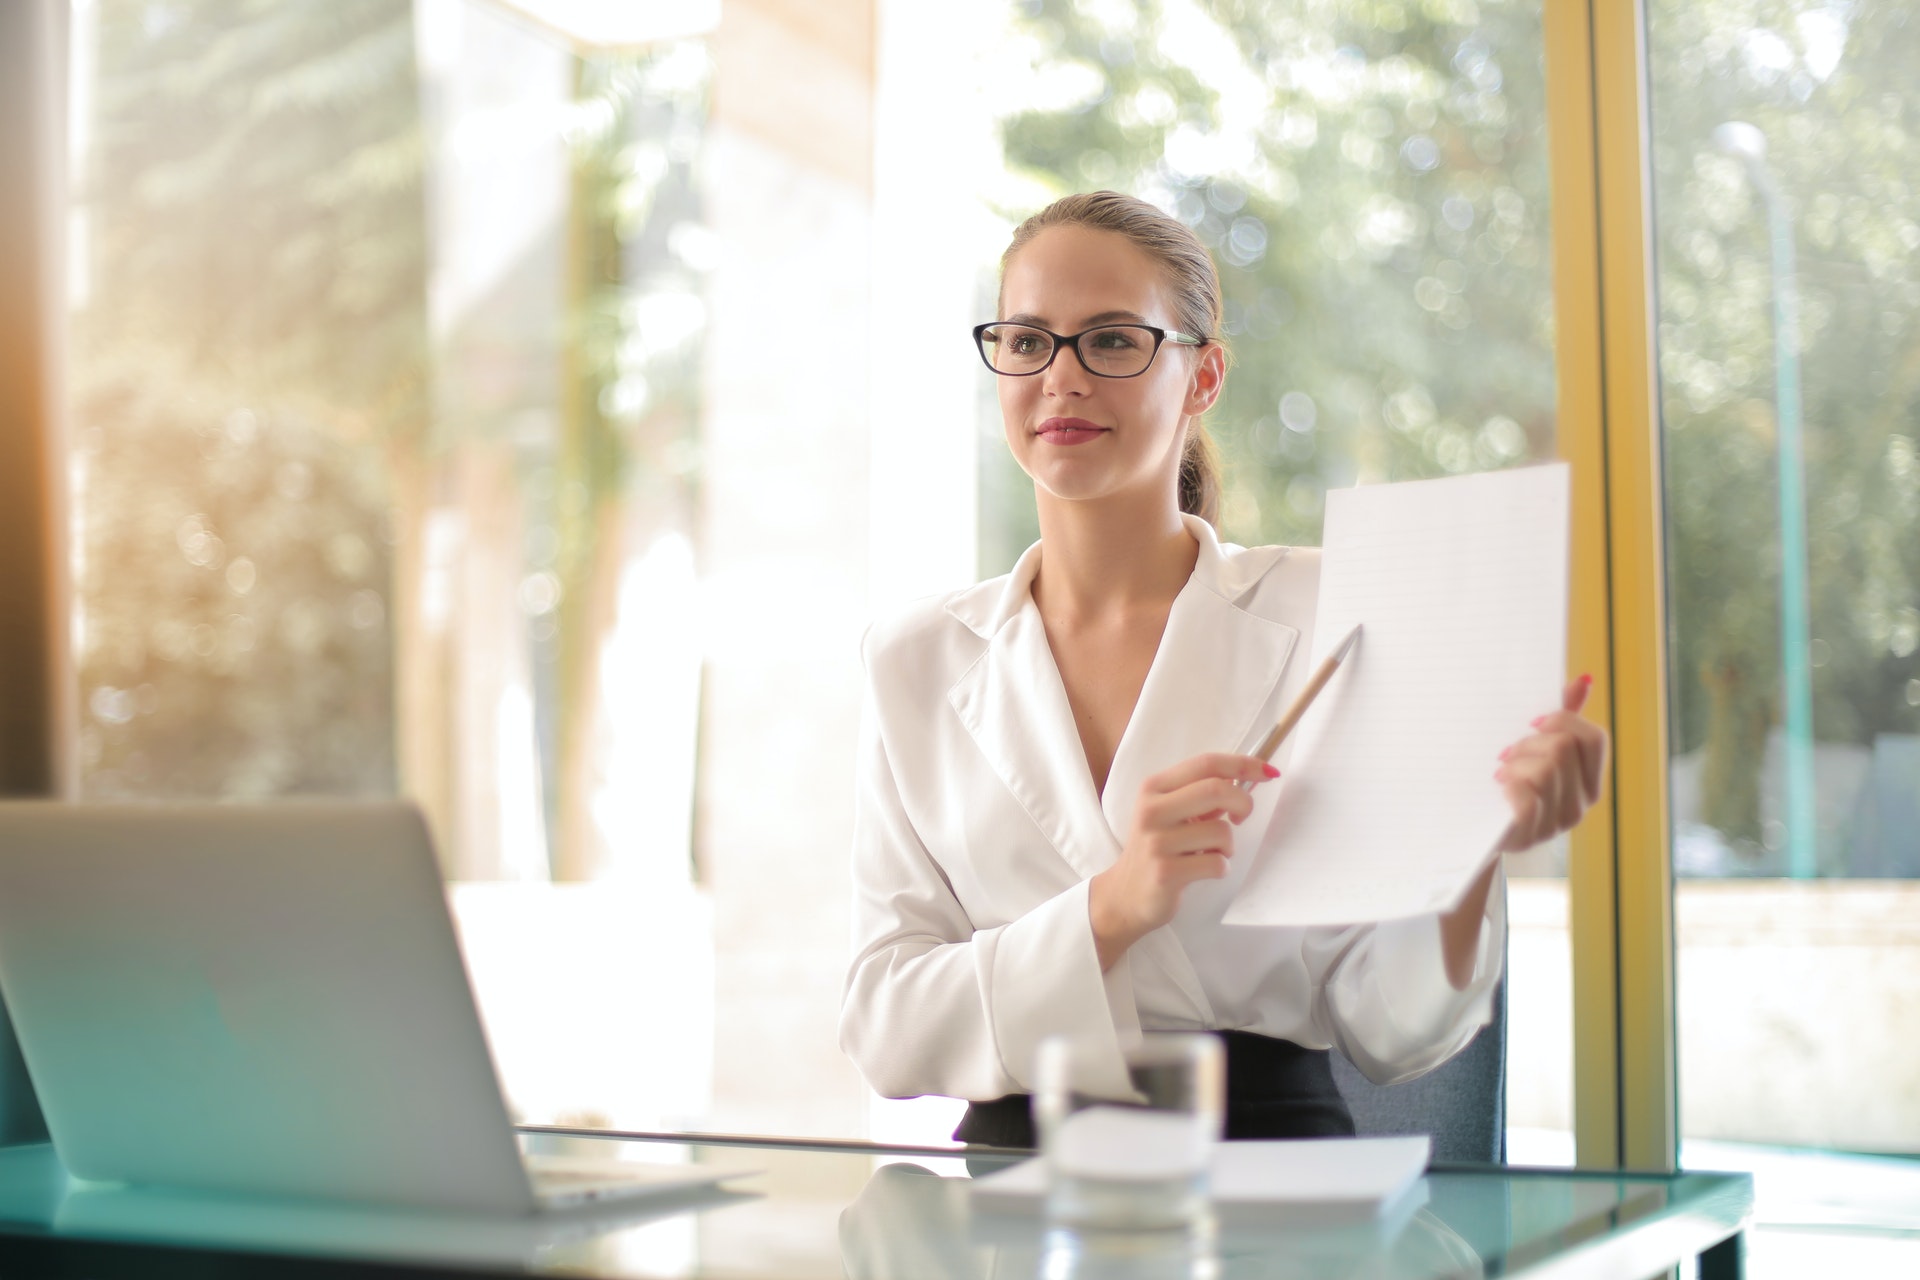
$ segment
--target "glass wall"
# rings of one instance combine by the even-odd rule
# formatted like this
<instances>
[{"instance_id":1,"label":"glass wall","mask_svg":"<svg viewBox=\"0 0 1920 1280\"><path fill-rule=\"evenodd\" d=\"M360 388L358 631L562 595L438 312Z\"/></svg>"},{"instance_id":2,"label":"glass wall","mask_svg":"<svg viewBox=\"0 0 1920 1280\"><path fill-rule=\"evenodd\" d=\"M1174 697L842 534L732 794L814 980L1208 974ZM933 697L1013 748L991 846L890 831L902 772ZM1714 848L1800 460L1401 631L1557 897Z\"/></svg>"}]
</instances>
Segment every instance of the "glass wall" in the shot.
<instances>
[{"instance_id":1,"label":"glass wall","mask_svg":"<svg viewBox=\"0 0 1920 1280\"><path fill-rule=\"evenodd\" d=\"M1726 1163L1715 1142L1920 1154L1920 1108L1904 1031L1920 1013L1920 532L1920 102L1911 73L1920 62L1920 19L1898 0L1714 0L1708 3L1649 4L1671 665L1680 1117L1689 1163Z\"/></svg>"},{"instance_id":2,"label":"glass wall","mask_svg":"<svg viewBox=\"0 0 1920 1280\"><path fill-rule=\"evenodd\" d=\"M639 1121L704 1110L711 992L673 998L627 976L660 959L626 933L661 918L702 929L690 842L700 661L697 638L668 621L691 613L705 276L714 258L696 185L708 124L709 50L700 39L652 39L629 50L565 44L496 5L454 0L359 0L323 6L99 1L74 8L72 381L81 788L87 798L409 794L429 815L518 1109L532 1117ZM663 1063L597 1010L616 981L636 1015L691 1029L694 1064ZM711 974L711 939L700 936L688 972ZM589 881L613 886L592 896L544 890ZM546 1032L578 1027L564 1048Z\"/></svg>"},{"instance_id":3,"label":"glass wall","mask_svg":"<svg viewBox=\"0 0 1920 1280\"><path fill-rule=\"evenodd\" d=\"M404 784L431 812L452 873L465 878L585 878L612 855L608 827L602 709L612 685L690 741L693 708L654 707L628 668L668 658L620 629L622 591L670 592L689 529L705 241L692 181L703 130L707 53L693 42L636 55L570 56L477 6L368 0L311 12L296 6L103 3L81 10L73 345L85 793L91 796L376 793Z\"/></svg>"},{"instance_id":4,"label":"glass wall","mask_svg":"<svg viewBox=\"0 0 1920 1280\"><path fill-rule=\"evenodd\" d=\"M650 27L658 6L608 6L613 25L570 31L534 0L355 0L331 5L93 0L75 5L72 392L83 791L92 798L406 793L429 813L509 1095L527 1120L933 1139L952 1125L951 1104L877 1104L838 1051L834 1026L847 955L847 861L861 628L900 600L1003 572L1035 533L1030 489L1005 457L991 383L965 333L991 312L997 257L1015 220L1067 189L1136 190L1192 224L1222 263L1237 367L1212 422L1228 464L1222 533L1239 542L1317 543L1327 487L1504 467L1556 452L1540 11L1535 3L1008 3L960 30L913 0L757 0ZM1570 1131L1570 1014L1563 851L1512 867L1511 1120L1536 1136ZM1570 1159L1564 1135L1515 1154ZM797 332L865 335L853 342L792 342Z\"/></svg>"},{"instance_id":5,"label":"glass wall","mask_svg":"<svg viewBox=\"0 0 1920 1280\"><path fill-rule=\"evenodd\" d=\"M869 1094L836 1045L835 1018L847 957L847 855L861 629L876 607L972 572L971 379L955 401L952 439L963 468L875 445L879 364L858 344L793 343L793 333L872 330L874 243L926 221L876 176L876 137L874 5L855 1L598 8L499 0L358 0L342 5L100 1L75 5L72 394L83 793L92 798L407 794L428 812L508 1095L525 1120L861 1135L869 1127ZM873 514L904 492L932 520L903 568ZM954 304L954 372L967 378L971 266Z\"/></svg>"}]
</instances>

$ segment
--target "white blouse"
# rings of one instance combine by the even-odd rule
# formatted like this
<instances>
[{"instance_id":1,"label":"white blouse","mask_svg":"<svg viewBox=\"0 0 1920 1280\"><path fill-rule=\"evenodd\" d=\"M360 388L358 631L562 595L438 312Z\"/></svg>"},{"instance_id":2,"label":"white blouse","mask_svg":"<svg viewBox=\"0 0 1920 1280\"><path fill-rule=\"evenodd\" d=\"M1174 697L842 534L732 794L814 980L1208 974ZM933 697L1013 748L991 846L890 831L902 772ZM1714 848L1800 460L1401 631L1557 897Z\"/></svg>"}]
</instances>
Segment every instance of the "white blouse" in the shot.
<instances>
[{"instance_id":1,"label":"white blouse","mask_svg":"<svg viewBox=\"0 0 1920 1280\"><path fill-rule=\"evenodd\" d=\"M1437 915L1337 928L1272 928L1222 925L1286 778L1256 787L1254 813L1237 830L1229 877L1189 885L1175 920L1143 938L1103 975L1088 918L1087 880L1117 860L1143 779L1206 750L1251 751L1310 674L1319 551L1221 544L1204 520L1185 518L1200 555L1175 604L1102 794L1097 793L1031 589L1042 547L1030 547L1009 575L915 605L869 630L864 647L868 686L859 757L853 857L855 954L843 999L839 1041L876 1091L892 1098L936 1093L980 1101L1031 1090L1035 1048L1048 1034L1067 1033L1107 1049L1107 1088L1128 1089L1120 1050L1146 1030L1244 1029L1316 1049L1336 1047L1376 1083L1394 1083L1429 1071L1464 1046L1489 1017L1489 992L1501 972L1505 886L1491 893L1472 980L1460 991L1446 980Z\"/></svg>"}]
</instances>

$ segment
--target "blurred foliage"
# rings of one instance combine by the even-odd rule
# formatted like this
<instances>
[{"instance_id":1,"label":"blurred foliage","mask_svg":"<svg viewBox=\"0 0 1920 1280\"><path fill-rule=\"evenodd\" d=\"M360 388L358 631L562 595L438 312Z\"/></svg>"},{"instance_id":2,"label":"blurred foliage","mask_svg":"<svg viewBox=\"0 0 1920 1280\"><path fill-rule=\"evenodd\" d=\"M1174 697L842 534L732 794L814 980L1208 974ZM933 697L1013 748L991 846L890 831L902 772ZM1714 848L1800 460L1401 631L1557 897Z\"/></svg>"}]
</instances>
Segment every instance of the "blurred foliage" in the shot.
<instances>
[{"instance_id":1,"label":"blurred foliage","mask_svg":"<svg viewBox=\"0 0 1920 1280\"><path fill-rule=\"evenodd\" d=\"M84 785L92 796L387 792L394 788L387 507L380 442L420 432L425 410L424 254L417 95L410 14L403 0L342 0L319 7L234 0L100 0L88 163L77 178L90 292L74 318L73 427L83 500L79 555Z\"/></svg>"},{"instance_id":2,"label":"blurred foliage","mask_svg":"<svg viewBox=\"0 0 1920 1280\"><path fill-rule=\"evenodd\" d=\"M527 184L557 181L560 217L433 341L429 335L428 173L459 158L429 155L411 0L103 0L76 35L93 41L84 171L76 177L87 292L74 317L73 413L81 508L80 579L83 785L93 796L390 793L397 786L395 677L403 669L440 692L411 706L443 720L420 735L431 778L407 778L439 817L458 789L492 790L493 777L448 777L492 756L459 749L465 695L409 621L462 608L460 573L423 571L426 514L462 503L463 449L509 459L511 491L485 509L525 532L524 563L460 569L517 576L482 599L513 598L519 607L478 627L526 629L550 844L564 874L586 810L584 755L600 700L597 660L634 523L690 528L705 272L713 249L699 222L695 166L705 125L710 62L698 43L564 60L572 78L560 113L537 101L514 119L548 131L562 168L525 175ZM553 58L534 34L509 31L487 45L489 93L516 110Z\"/></svg>"},{"instance_id":3,"label":"blurred foliage","mask_svg":"<svg viewBox=\"0 0 1920 1280\"><path fill-rule=\"evenodd\" d=\"M1820 742L1871 745L1879 734L1920 732L1920 612L1920 471L1914 452L1920 433L1920 108L1911 73L1920 63L1920 14L1902 0L1817 5L1801 0L1661 0L1649 6L1663 402L1667 477L1675 751L1705 750L1704 815L1757 866L1780 861L1764 851L1757 780L1767 729L1780 718L1779 537L1773 280L1767 210L1742 161L1715 148L1713 130L1728 120L1756 125L1767 138L1766 164L1795 228L1808 513L1815 735ZM1819 851L1826 870L1837 869L1843 849L1833 840Z\"/></svg>"},{"instance_id":4,"label":"blurred foliage","mask_svg":"<svg viewBox=\"0 0 1920 1280\"><path fill-rule=\"evenodd\" d=\"M654 526L692 529L704 307L700 294L711 251L699 208L696 166L706 118L711 66L703 47L685 42L643 55L601 55L576 63L570 140L571 184L566 218L565 307L557 434L546 460L554 481L546 508L557 599L551 630L537 628L545 720L546 803L557 876L570 879L590 874L592 756L600 723L600 651L613 620L613 599L626 558L629 512L637 504Z\"/></svg>"},{"instance_id":5,"label":"blurred foliage","mask_svg":"<svg viewBox=\"0 0 1920 1280\"><path fill-rule=\"evenodd\" d=\"M1017 24L1044 108L1013 112L1002 124L1007 161L1057 193L1111 186L1153 199L1195 229L1219 262L1236 367L1211 422L1227 463L1221 532L1235 541L1317 543L1326 487L1482 469L1553 456L1553 330L1540 20L1538 0L1098 0L1022 0ZM1800 0L1662 0L1650 5L1667 467L1675 752L1702 751L1702 808L1729 843L1759 867L1761 763L1778 702L1778 562L1769 272L1765 220L1737 162L1712 150L1710 132L1725 119L1750 119L1774 141L1773 168L1799 219L1818 737L1858 745L1920 725L1920 613L1915 613L1920 420L1920 196L1910 69L1920 63L1920 17L1898 0L1817 5ZM997 448L983 467L983 563L998 568L1035 534L1024 479Z\"/></svg>"},{"instance_id":6,"label":"blurred foliage","mask_svg":"<svg viewBox=\"0 0 1920 1280\"><path fill-rule=\"evenodd\" d=\"M1222 533L1239 542L1318 543L1326 488L1477 470L1552 455L1553 374L1543 91L1537 3L1319 0L1296 3L1029 0L1017 27L1034 60L1037 92L1064 105L1012 114L1002 125L1007 160L1058 193L1111 186L1171 208L1212 250L1221 269L1227 337L1237 362L1211 422L1225 460ZM1018 473L997 460L988 486L1018 485Z\"/></svg>"}]
</instances>

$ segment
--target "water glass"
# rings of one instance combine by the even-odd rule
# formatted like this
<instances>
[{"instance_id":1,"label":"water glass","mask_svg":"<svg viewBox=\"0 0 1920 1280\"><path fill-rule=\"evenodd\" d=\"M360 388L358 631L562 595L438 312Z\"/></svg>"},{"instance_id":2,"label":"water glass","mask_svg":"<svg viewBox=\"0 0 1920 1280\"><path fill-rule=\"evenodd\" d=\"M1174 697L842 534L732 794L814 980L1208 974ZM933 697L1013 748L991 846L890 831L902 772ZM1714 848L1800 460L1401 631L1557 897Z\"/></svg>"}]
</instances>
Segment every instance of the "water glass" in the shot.
<instances>
[{"instance_id":1,"label":"water glass","mask_svg":"<svg viewBox=\"0 0 1920 1280\"><path fill-rule=\"evenodd\" d=\"M1112 1082L1101 1086L1102 1060L1085 1042L1052 1036L1040 1045L1034 1104L1049 1177L1048 1214L1054 1221L1079 1226L1137 1229L1185 1227L1200 1221L1207 1210L1209 1156L1222 1131L1225 1064L1220 1040L1211 1034L1151 1033L1124 1054L1131 1094L1115 1097Z\"/></svg>"}]
</instances>

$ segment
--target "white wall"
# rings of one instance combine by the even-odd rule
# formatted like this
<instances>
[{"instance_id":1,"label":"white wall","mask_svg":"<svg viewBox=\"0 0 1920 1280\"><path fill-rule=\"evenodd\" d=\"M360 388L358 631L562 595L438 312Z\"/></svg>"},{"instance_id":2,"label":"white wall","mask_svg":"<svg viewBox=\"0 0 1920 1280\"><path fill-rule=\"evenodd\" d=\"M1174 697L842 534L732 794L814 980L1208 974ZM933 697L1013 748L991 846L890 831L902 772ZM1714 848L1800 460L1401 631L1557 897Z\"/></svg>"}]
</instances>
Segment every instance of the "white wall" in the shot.
<instances>
[{"instance_id":1,"label":"white wall","mask_svg":"<svg viewBox=\"0 0 1920 1280\"><path fill-rule=\"evenodd\" d=\"M1915 1028L1920 1028L1920 882L1792 880L1681 880L1675 891L1677 1008L1681 1130L1685 1138L1890 1153L1920 1153L1920 1056L1915 1053ZM1571 1006L1565 880L1517 879L1511 882L1509 1124L1530 1130L1571 1130Z\"/></svg>"}]
</instances>

